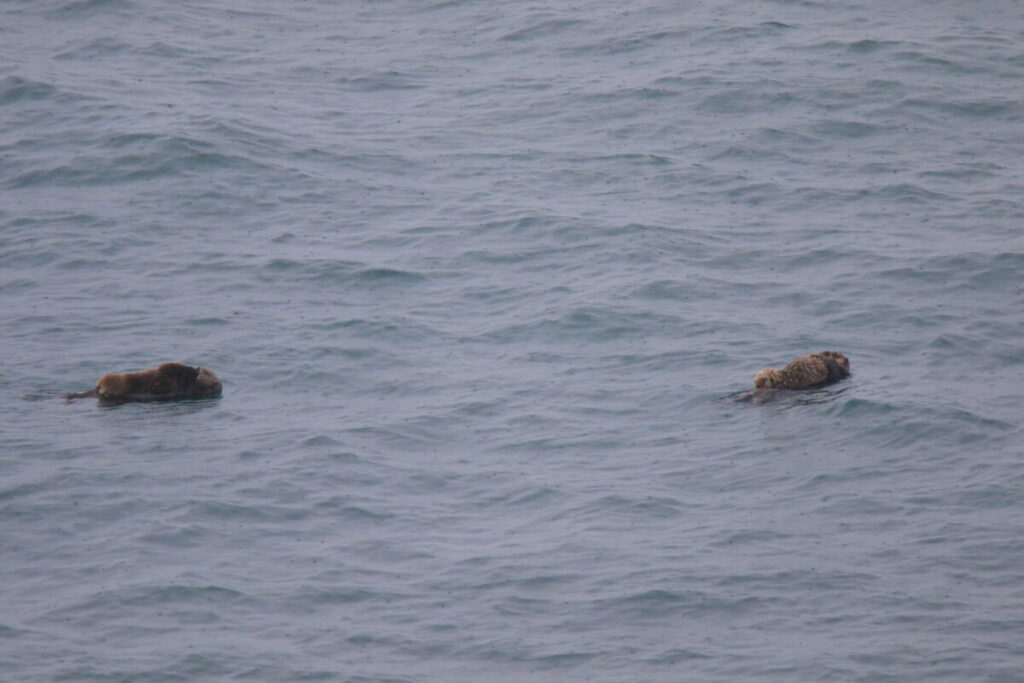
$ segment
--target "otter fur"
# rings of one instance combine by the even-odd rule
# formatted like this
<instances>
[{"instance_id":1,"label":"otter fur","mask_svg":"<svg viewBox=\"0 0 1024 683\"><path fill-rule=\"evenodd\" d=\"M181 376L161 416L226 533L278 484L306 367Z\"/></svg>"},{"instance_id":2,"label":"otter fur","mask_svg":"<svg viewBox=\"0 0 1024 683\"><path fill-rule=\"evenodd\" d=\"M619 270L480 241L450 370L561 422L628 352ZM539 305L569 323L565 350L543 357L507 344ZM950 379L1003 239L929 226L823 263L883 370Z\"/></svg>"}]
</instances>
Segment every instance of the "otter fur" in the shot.
<instances>
[{"instance_id":1,"label":"otter fur","mask_svg":"<svg viewBox=\"0 0 1024 683\"><path fill-rule=\"evenodd\" d=\"M836 351L824 351L803 356L792 361L782 369L766 368L757 373L754 382L756 390L773 389L804 389L821 387L840 380L850 375L850 361L843 353Z\"/></svg>"},{"instance_id":2,"label":"otter fur","mask_svg":"<svg viewBox=\"0 0 1024 683\"><path fill-rule=\"evenodd\" d=\"M96 397L103 401L114 402L187 399L215 397L221 393L222 384L218 377L206 367L195 367L176 362L167 362L153 369L122 374L110 373L100 378L93 390L75 394L66 394L67 399Z\"/></svg>"}]
</instances>

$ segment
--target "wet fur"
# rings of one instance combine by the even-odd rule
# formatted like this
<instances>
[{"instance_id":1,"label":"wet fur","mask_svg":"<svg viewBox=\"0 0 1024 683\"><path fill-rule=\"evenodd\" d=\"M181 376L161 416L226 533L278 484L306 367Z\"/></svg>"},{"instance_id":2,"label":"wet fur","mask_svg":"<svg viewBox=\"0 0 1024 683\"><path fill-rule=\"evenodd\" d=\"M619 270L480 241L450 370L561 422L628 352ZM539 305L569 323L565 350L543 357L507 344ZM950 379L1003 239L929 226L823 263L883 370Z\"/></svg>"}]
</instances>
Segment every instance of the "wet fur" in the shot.
<instances>
[{"instance_id":1,"label":"wet fur","mask_svg":"<svg viewBox=\"0 0 1024 683\"><path fill-rule=\"evenodd\" d=\"M130 373L109 373L99 379L94 389L86 392L67 394L66 398L71 399L96 397L103 401L112 402L186 399L214 397L221 393L222 385L218 377L207 368L200 366L195 367L175 362L169 362L152 369Z\"/></svg>"},{"instance_id":2,"label":"wet fur","mask_svg":"<svg viewBox=\"0 0 1024 683\"><path fill-rule=\"evenodd\" d=\"M755 390L788 389L808 389L829 385L850 375L850 366L849 359L839 351L823 351L823 352L802 356L792 361L780 370L773 368L766 368L755 375Z\"/></svg>"}]
</instances>

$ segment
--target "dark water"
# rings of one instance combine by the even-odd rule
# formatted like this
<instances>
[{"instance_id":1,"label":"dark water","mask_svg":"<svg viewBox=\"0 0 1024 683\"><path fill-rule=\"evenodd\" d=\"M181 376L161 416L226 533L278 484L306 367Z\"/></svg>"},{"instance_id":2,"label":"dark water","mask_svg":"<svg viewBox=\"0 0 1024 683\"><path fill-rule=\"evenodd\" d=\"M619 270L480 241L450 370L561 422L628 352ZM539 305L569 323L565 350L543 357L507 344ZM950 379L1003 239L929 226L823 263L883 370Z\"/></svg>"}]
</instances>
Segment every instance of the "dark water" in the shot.
<instances>
[{"instance_id":1,"label":"dark water","mask_svg":"<svg viewBox=\"0 0 1024 683\"><path fill-rule=\"evenodd\" d=\"M1024 679L1024 400L1024 16L1015 2L586 2L150 2L41 0L0 7L0 410L0 669L9 681L682 681L1015 681ZM55 392L87 390L103 372L146 368L168 359L208 365L226 382L221 400L108 407L60 401ZM849 354L855 375L841 384L760 404L732 402L759 369L830 347Z\"/></svg>"}]
</instances>

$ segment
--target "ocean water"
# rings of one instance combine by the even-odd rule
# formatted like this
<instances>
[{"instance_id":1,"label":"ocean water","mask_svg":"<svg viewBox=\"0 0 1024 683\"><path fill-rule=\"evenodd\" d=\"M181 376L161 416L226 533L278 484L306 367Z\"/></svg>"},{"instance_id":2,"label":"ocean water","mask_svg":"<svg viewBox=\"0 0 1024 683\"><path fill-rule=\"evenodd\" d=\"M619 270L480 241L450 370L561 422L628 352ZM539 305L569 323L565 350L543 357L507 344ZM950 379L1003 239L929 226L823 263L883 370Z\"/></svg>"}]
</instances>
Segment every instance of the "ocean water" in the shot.
<instances>
[{"instance_id":1,"label":"ocean water","mask_svg":"<svg viewBox=\"0 0 1024 683\"><path fill-rule=\"evenodd\" d=\"M5 681L1018 681L1024 679L1024 94L1024 17L1017 2L807 0L574 2L382 1L31 0L0 6L0 670ZM103 406L58 395L87 389L105 372L143 369L170 359L211 366L226 384L220 400ZM755 404L735 401L759 369L827 348L849 355L854 376L828 388Z\"/></svg>"}]
</instances>

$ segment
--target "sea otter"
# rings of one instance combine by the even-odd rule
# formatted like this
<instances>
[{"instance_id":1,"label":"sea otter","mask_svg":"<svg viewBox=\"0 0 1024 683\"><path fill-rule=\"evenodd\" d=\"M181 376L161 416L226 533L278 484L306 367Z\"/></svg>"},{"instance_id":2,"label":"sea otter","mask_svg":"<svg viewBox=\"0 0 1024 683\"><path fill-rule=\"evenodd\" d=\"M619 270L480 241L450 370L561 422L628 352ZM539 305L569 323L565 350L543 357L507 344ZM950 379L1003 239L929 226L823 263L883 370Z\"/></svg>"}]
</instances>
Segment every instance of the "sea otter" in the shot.
<instances>
[{"instance_id":1,"label":"sea otter","mask_svg":"<svg viewBox=\"0 0 1024 683\"><path fill-rule=\"evenodd\" d=\"M65 395L69 399L96 397L103 401L112 402L187 399L215 397L221 393L222 383L212 371L205 367L194 367L176 362L167 362L155 368L138 372L120 374L114 373L107 374L100 378L92 391Z\"/></svg>"},{"instance_id":2,"label":"sea otter","mask_svg":"<svg viewBox=\"0 0 1024 683\"><path fill-rule=\"evenodd\" d=\"M836 351L823 351L823 352L802 356L792 361L782 369L766 368L757 373L754 382L756 390L779 389L804 389L821 387L840 380L850 375L850 361L843 353Z\"/></svg>"}]
</instances>

